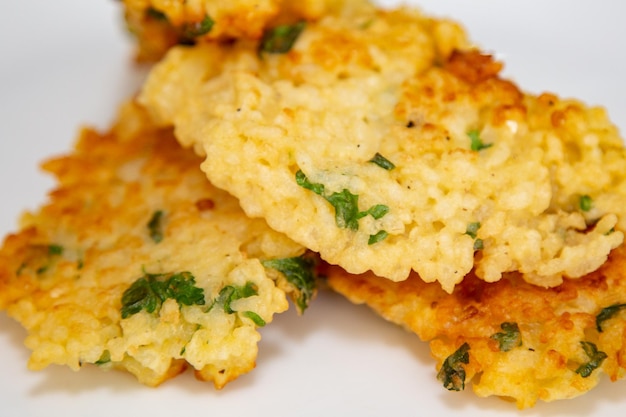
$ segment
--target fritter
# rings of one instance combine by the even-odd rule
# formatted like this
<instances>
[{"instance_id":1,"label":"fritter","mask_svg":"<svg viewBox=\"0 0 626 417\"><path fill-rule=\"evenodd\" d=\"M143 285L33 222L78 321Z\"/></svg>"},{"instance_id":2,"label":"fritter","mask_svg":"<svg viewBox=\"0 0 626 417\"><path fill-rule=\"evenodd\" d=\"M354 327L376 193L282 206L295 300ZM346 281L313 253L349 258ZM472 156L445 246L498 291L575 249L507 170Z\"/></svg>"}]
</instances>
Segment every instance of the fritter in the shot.
<instances>
[{"instance_id":1,"label":"fritter","mask_svg":"<svg viewBox=\"0 0 626 417\"><path fill-rule=\"evenodd\" d=\"M555 288L542 288L526 283L518 273L508 273L497 283L487 283L471 274L449 294L433 283L428 284L415 275L402 282L395 283L372 274L352 275L333 265L326 272L329 286L356 304L366 304L385 319L404 327L430 343L431 352L436 361L439 381L449 390L458 391L470 383L476 394L482 397L494 395L514 401L519 408L532 407L538 400L549 401L571 398L583 394L598 384L603 373L614 381L626 377L626 249L622 246L611 253L609 260L598 270L576 280L568 279Z\"/></svg>"},{"instance_id":2,"label":"fritter","mask_svg":"<svg viewBox=\"0 0 626 417\"><path fill-rule=\"evenodd\" d=\"M560 285L564 277L582 277L604 264L610 251L622 243L626 222L626 153L616 127L610 122L604 110L550 94L530 95L499 75L502 64L472 47L462 29L451 21L432 19L413 9L381 10L373 7L328 15L316 22L274 35L289 47L277 52L262 42L241 42L174 48L150 73L140 98L160 125L174 125L178 141L206 157L202 168L213 183L236 196L248 216L265 218L270 226L352 273L372 272L397 282L406 279L412 269L426 282L438 281L448 293L475 267L476 277L495 283L507 272L520 271L526 281L544 287Z\"/></svg>"},{"instance_id":3,"label":"fritter","mask_svg":"<svg viewBox=\"0 0 626 417\"><path fill-rule=\"evenodd\" d=\"M38 370L52 364L66 365L75 371L87 364L126 370L151 387L179 374L190 364L199 380L213 381L216 389L254 368L260 335L257 329L272 321L273 315L289 309L286 295L292 296L298 308L303 311L316 291L311 268L315 265L302 246L269 228L261 219L247 219L234 198L212 186L199 169L200 159L188 150L180 148L170 130L153 127L141 108L131 101L121 109L118 123L105 135L90 129L83 130L73 153L44 162L43 168L57 177L58 185L45 205L36 212L24 214L20 232L7 236L0 251L0 306L28 330L26 346L32 350L28 368Z\"/></svg>"},{"instance_id":4,"label":"fritter","mask_svg":"<svg viewBox=\"0 0 626 417\"><path fill-rule=\"evenodd\" d=\"M122 0L125 20L129 31L134 35L138 43L137 56L142 61L156 61L171 47L177 44L186 44L217 40L242 39L261 39L268 27L280 25L283 20L295 20L310 21L318 18L332 9L339 7L344 1L318 0L293 1L281 0L236 0L232 1L204 0L189 2L185 0Z\"/></svg>"}]
</instances>

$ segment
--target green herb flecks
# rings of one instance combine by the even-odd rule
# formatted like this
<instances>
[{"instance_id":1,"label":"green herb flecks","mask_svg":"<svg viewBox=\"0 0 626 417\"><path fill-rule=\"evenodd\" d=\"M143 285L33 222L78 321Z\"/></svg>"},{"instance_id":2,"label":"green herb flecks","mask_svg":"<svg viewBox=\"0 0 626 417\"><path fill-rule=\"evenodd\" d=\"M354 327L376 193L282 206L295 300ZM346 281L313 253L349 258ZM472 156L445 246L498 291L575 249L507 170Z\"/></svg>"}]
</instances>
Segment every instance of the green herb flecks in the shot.
<instances>
[{"instance_id":1,"label":"green herb flecks","mask_svg":"<svg viewBox=\"0 0 626 417\"><path fill-rule=\"evenodd\" d=\"M169 298L174 299L180 306L205 305L204 290L195 286L195 277L189 272L184 272L169 274L147 274L137 280L123 293L121 301L122 306L121 311L122 318L126 318L143 310L149 313L153 313L159 309L164 301Z\"/></svg>"},{"instance_id":2,"label":"green herb flecks","mask_svg":"<svg viewBox=\"0 0 626 417\"><path fill-rule=\"evenodd\" d=\"M192 39L204 35L210 32L213 27L215 22L209 15L205 15L202 21L187 24L184 26L183 31L184 37Z\"/></svg>"},{"instance_id":3,"label":"green herb flecks","mask_svg":"<svg viewBox=\"0 0 626 417\"><path fill-rule=\"evenodd\" d=\"M111 359L109 350L105 350L100 357L94 364L100 366L107 364L111 362Z\"/></svg>"},{"instance_id":4,"label":"green herb flecks","mask_svg":"<svg viewBox=\"0 0 626 417\"><path fill-rule=\"evenodd\" d=\"M593 202L592 198L588 195L583 195L579 197L579 207L583 212L587 212L590 211L593 206Z\"/></svg>"},{"instance_id":5,"label":"green herb flecks","mask_svg":"<svg viewBox=\"0 0 626 417\"><path fill-rule=\"evenodd\" d=\"M374 157L368 161L373 163L386 170L393 170L396 166L390 161L379 153L376 153Z\"/></svg>"},{"instance_id":6,"label":"green herb flecks","mask_svg":"<svg viewBox=\"0 0 626 417\"><path fill-rule=\"evenodd\" d=\"M48 254L51 255L62 255L64 250L65 249L61 246L56 244L51 244L49 245L48 246Z\"/></svg>"},{"instance_id":7,"label":"green herb flecks","mask_svg":"<svg viewBox=\"0 0 626 417\"><path fill-rule=\"evenodd\" d=\"M463 365L469 363L469 353L470 347L468 343L464 343L452 354L446 359L438 373L437 379L444 384L442 385L447 389L451 391L464 391L466 374Z\"/></svg>"},{"instance_id":8,"label":"green herb flecks","mask_svg":"<svg viewBox=\"0 0 626 417\"><path fill-rule=\"evenodd\" d=\"M514 348L522 345L522 340L520 331L517 323L511 322L503 322L500 327L504 332L499 332L492 335L491 339L498 341L500 351L507 352Z\"/></svg>"},{"instance_id":9,"label":"green herb flecks","mask_svg":"<svg viewBox=\"0 0 626 417\"><path fill-rule=\"evenodd\" d=\"M229 285L221 289L217 298L213 306L216 305L220 305L227 314L232 314L237 312L230 306L236 300L253 296L258 295L258 287L252 282L248 282L242 286ZM256 313L251 311L242 311L241 314L246 317L252 320L257 326L262 327L267 323Z\"/></svg>"},{"instance_id":10,"label":"green herb flecks","mask_svg":"<svg viewBox=\"0 0 626 417\"><path fill-rule=\"evenodd\" d=\"M149 18L160 21L168 21L166 14L155 8L151 7L150 7L146 9L146 14Z\"/></svg>"},{"instance_id":11,"label":"green herb flecks","mask_svg":"<svg viewBox=\"0 0 626 417\"><path fill-rule=\"evenodd\" d=\"M372 245L381 241L387 238L388 236L388 232L384 230L381 230L375 234L369 236L368 243L368 245Z\"/></svg>"},{"instance_id":12,"label":"green herb flecks","mask_svg":"<svg viewBox=\"0 0 626 417\"><path fill-rule=\"evenodd\" d=\"M343 228L347 228L355 231L359 229L358 220L370 214L376 220L381 218L389 212L389 207L381 204L375 205L364 211L359 211L358 206L358 195L352 194L349 190L344 189L340 192L335 192L331 194L326 193L324 185L310 182L303 172L300 169L296 174L296 183L302 187L308 189L325 198L335 209L335 220L338 227Z\"/></svg>"},{"instance_id":13,"label":"green herb flecks","mask_svg":"<svg viewBox=\"0 0 626 417\"><path fill-rule=\"evenodd\" d=\"M613 317L621 310L626 308L626 303L622 304L615 304L605 308L601 310L601 311L596 317L596 327L599 333L603 331L602 324L607 320Z\"/></svg>"},{"instance_id":14,"label":"green herb flecks","mask_svg":"<svg viewBox=\"0 0 626 417\"><path fill-rule=\"evenodd\" d=\"M315 271L315 262L311 259L305 256L267 260L261 261L264 267L274 269L282 273L289 284L294 287L295 291L291 295L296 305L298 311L301 315L305 311L315 294L317 286Z\"/></svg>"},{"instance_id":15,"label":"green herb flecks","mask_svg":"<svg viewBox=\"0 0 626 417\"><path fill-rule=\"evenodd\" d=\"M594 370L601 366L602 362L607 358L607 354L597 349L596 345L590 342L582 341L581 345L585 353L588 357L589 361L581 365L577 368L575 372L585 378L591 375Z\"/></svg>"},{"instance_id":16,"label":"green herb flecks","mask_svg":"<svg viewBox=\"0 0 626 417\"><path fill-rule=\"evenodd\" d=\"M163 233L163 221L164 211L160 210L155 211L147 224L147 226L150 238L156 243L161 242L164 236Z\"/></svg>"},{"instance_id":17,"label":"green herb flecks","mask_svg":"<svg viewBox=\"0 0 626 417\"><path fill-rule=\"evenodd\" d=\"M494 144L485 144L480 137L480 132L477 130L472 130L468 132L467 133L471 141L470 143L470 147L472 151L479 151L490 147Z\"/></svg>"},{"instance_id":18,"label":"green herb flecks","mask_svg":"<svg viewBox=\"0 0 626 417\"><path fill-rule=\"evenodd\" d=\"M484 247L483 240L478 238L477 237L478 230L480 229L481 223L479 222L473 222L468 224L465 234L469 235L474 241L473 249L476 250L482 250Z\"/></svg>"},{"instance_id":19,"label":"green herb flecks","mask_svg":"<svg viewBox=\"0 0 626 417\"><path fill-rule=\"evenodd\" d=\"M268 30L263 35L260 45L260 51L270 53L286 53L290 51L299 36L306 26L305 22L300 22L290 25L281 25Z\"/></svg>"}]
</instances>

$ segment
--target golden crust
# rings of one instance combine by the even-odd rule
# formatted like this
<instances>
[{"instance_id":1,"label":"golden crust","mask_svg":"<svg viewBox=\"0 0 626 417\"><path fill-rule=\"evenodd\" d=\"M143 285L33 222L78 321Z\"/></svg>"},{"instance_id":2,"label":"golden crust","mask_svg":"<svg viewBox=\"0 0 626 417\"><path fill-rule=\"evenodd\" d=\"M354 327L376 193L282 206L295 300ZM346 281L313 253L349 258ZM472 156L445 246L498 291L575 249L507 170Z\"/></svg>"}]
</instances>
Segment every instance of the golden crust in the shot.
<instances>
[{"instance_id":1,"label":"golden crust","mask_svg":"<svg viewBox=\"0 0 626 417\"><path fill-rule=\"evenodd\" d=\"M608 262L597 271L577 280L567 280L557 287L544 289L524 282L517 273L510 273L497 283L486 283L472 274L456 287L452 294L445 293L438 285L427 284L413 274L407 281L396 283L370 274L352 275L333 265L325 271L330 287L356 304L366 304L387 320L404 327L429 343L437 370L441 370L445 360L465 343L469 345L469 362L463 365L465 374L464 383L472 386L476 394L483 397L494 395L515 401L519 408L532 407L537 400L548 401L570 398L582 394L596 386L602 374L608 375L613 382L626 376L626 313L617 308L615 314L601 323L602 331L598 331L596 319L604 308L626 303L626 249L621 247L613 251ZM503 332L502 323L515 323L518 327L522 343L502 352L496 335ZM591 361L581 342L589 342L606 355L600 366L585 377L575 371L581 366Z\"/></svg>"},{"instance_id":2,"label":"golden crust","mask_svg":"<svg viewBox=\"0 0 626 417\"><path fill-rule=\"evenodd\" d=\"M438 281L448 293L476 266L476 275L488 282L498 281L504 272L521 271L526 281L541 286L558 286L562 279L582 276L604 264L610 251L622 243L626 222L626 153L619 134L602 109L547 94L536 96L524 93L515 84L498 76L502 64L469 47L462 30L451 22L433 20L410 8L387 11L372 9L350 15L330 14L306 27L291 50L284 54L259 53L258 43L243 42L173 49L151 72L140 98L158 123L175 126L178 141L207 157L202 168L213 183L235 195L248 215L264 217L270 226L352 273L373 272L397 282L406 279L412 269L426 282ZM378 154L394 164L393 170L380 167L370 161Z\"/></svg>"},{"instance_id":3,"label":"golden crust","mask_svg":"<svg viewBox=\"0 0 626 417\"><path fill-rule=\"evenodd\" d=\"M139 60L156 61L171 47L180 43L189 43L236 39L260 39L267 28L285 22L312 21L339 7L342 2L326 0L289 1L285 0L236 0L232 1L206 0L123 0L125 20L129 30L136 38L138 43L137 54ZM211 22L210 28L200 29L202 22L209 17ZM365 2L350 0L355 5L365 5Z\"/></svg>"},{"instance_id":4,"label":"golden crust","mask_svg":"<svg viewBox=\"0 0 626 417\"><path fill-rule=\"evenodd\" d=\"M38 211L24 215L21 230L6 237L0 252L0 306L28 330L26 344L32 351L29 368L40 369L52 364L66 365L75 370L87 364L128 370L146 385L157 385L192 366L203 380L212 381L217 389L254 368L260 336L256 328L272 321L273 314L287 310L286 286L276 284L276 272L264 269L260 260L298 256L305 250L284 236L269 229L263 221L247 219L234 198L212 186L198 168L200 161L193 153L180 148L169 130L160 130L152 126L140 106L130 102L122 108L118 122L110 132L101 134L89 129L83 130L73 153L46 161L42 168L56 176L59 185L50 194L49 202ZM158 301L151 312L146 304L126 315L123 308L133 303L123 300L124 294L140 279L165 282L177 274L182 281L166 290L173 294L194 276L193 286L201 291L201 297L186 301L171 294ZM221 290L248 289L236 297L225 298ZM151 284L139 299L145 301L158 284Z\"/></svg>"}]
</instances>

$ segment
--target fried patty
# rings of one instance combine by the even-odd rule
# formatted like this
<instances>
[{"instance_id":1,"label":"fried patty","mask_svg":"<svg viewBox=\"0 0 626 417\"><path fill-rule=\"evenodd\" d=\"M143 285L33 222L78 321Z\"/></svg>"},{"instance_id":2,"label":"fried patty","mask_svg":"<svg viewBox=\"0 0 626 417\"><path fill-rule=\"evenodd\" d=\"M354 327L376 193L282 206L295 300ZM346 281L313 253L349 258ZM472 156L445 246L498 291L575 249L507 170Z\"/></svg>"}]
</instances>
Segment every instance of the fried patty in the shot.
<instances>
[{"instance_id":1,"label":"fried patty","mask_svg":"<svg viewBox=\"0 0 626 417\"><path fill-rule=\"evenodd\" d=\"M157 385L190 366L200 380L212 381L217 389L254 368L260 335L257 329L271 322L274 314L288 310L287 294L293 296L300 310L305 309L315 290L310 270L313 261L303 258L305 248L269 228L261 219L247 219L234 198L211 185L199 169L200 159L188 150L180 149L169 129L155 128L139 106L131 102L122 107L118 122L109 132L99 133L89 128L82 131L73 153L46 161L42 167L56 177L58 184L43 207L23 216L20 231L8 236L0 250L0 306L29 331L25 344L32 350L28 368L38 370L52 364L66 365L75 370L90 363L103 368L126 369L145 385ZM299 271L298 280L288 279L292 271Z\"/></svg>"},{"instance_id":2,"label":"fried patty","mask_svg":"<svg viewBox=\"0 0 626 417\"><path fill-rule=\"evenodd\" d=\"M439 382L447 389L457 391L471 385L475 393L482 397L496 395L515 402L519 408L532 407L538 400L550 401L575 397L595 387L604 373L613 381L626 377L626 249L622 246L611 253L610 260L597 271L575 280L566 280L555 288L542 288L525 282L519 273L508 273L497 283L487 283L471 274L449 294L435 284L428 284L415 275L402 282L395 283L372 274L352 275L333 265L326 272L329 286L356 304L365 304L387 320L403 327L429 343L432 355L436 361Z\"/></svg>"},{"instance_id":3,"label":"fried patty","mask_svg":"<svg viewBox=\"0 0 626 417\"><path fill-rule=\"evenodd\" d=\"M239 42L174 48L151 72L140 98L160 125L174 126L178 140L206 158L202 168L213 183L235 195L249 216L265 218L269 225L351 273L371 272L395 281L405 280L413 269L426 282L438 281L448 293L472 271L486 282L497 282L507 272L520 271L526 281L543 287L559 285L564 278L582 277L605 263L609 252L622 243L626 222L626 152L617 130L602 109L550 94L530 95L499 75L502 64L470 46L461 27L449 21L433 19L413 9L382 10L373 7L329 15L300 29L289 50L268 51L262 42Z\"/></svg>"}]
</instances>

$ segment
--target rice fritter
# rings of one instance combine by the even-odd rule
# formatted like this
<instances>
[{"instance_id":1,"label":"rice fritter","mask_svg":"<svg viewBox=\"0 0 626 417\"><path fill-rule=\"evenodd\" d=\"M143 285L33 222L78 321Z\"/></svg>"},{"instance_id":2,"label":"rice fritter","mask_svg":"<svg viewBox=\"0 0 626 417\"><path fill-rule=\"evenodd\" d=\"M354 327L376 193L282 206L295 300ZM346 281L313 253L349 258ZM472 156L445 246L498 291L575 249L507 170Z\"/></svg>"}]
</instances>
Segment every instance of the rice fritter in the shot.
<instances>
[{"instance_id":1,"label":"rice fritter","mask_svg":"<svg viewBox=\"0 0 626 417\"><path fill-rule=\"evenodd\" d=\"M85 128L72 154L47 161L42 167L57 177L58 186L50 195L49 202L36 212L23 215L20 232L7 236L0 251L0 306L28 330L26 346L32 350L28 368L38 370L52 364L66 365L76 371L86 364L126 370L151 387L179 374L190 364L199 379L213 382L217 389L255 367L259 328L272 321L273 315L289 309L286 294L293 296L296 306L303 311L315 292L310 260L303 247L269 228L262 219L247 219L234 198L212 186L198 167L200 158L177 144L170 131L152 127L142 109L131 102L122 108L117 125L106 135Z\"/></svg>"},{"instance_id":2,"label":"rice fritter","mask_svg":"<svg viewBox=\"0 0 626 417\"><path fill-rule=\"evenodd\" d=\"M602 109L546 93L538 96L523 93L517 86L499 76L502 65L471 47L461 27L449 21L432 19L413 9L382 10L365 5L306 24L281 25L272 32L275 42L287 46L277 51L265 42L246 41L173 48L152 71L139 97L159 125L174 126L178 141L206 158L202 168L213 183L237 197L248 216L265 218L270 226L352 273L373 272L394 281L405 280L412 269L426 282L438 281L448 293L476 266L476 276L487 282L497 282L508 272L519 271L527 282L543 287L559 286L564 277L577 278L596 270L624 239L626 198L626 155L619 133Z\"/></svg>"},{"instance_id":3,"label":"rice fritter","mask_svg":"<svg viewBox=\"0 0 626 417\"><path fill-rule=\"evenodd\" d=\"M395 283L372 274L352 275L334 266L325 271L330 287L357 304L366 304L387 320L402 326L430 343L431 352L436 361L439 382L448 390L459 391L470 385L479 397L495 395L515 402L519 408L531 408L538 400L547 401L571 398L583 394L596 386L604 373L613 381L626 377L626 249L622 246L611 253L609 260L599 270L575 280L565 280L559 287L541 288L523 281L519 273L508 273L497 283L487 283L471 274L449 294L433 283L427 284L413 274L404 282Z\"/></svg>"}]
</instances>

